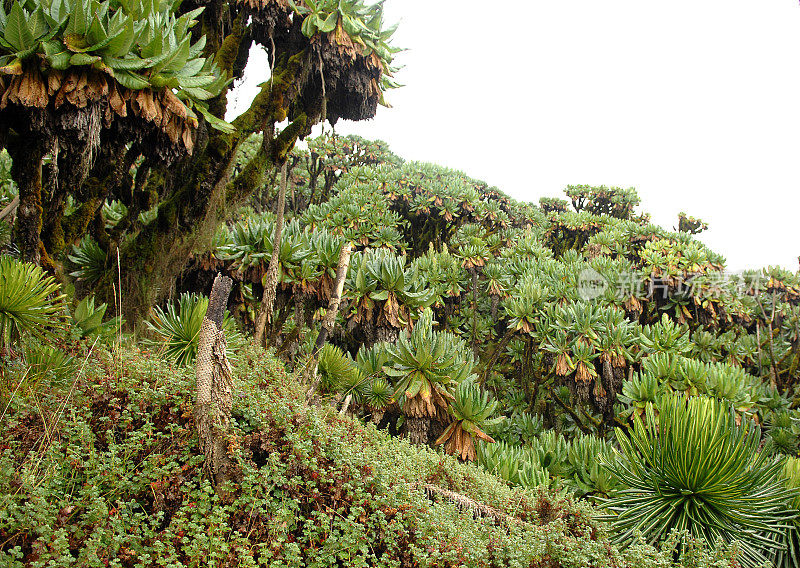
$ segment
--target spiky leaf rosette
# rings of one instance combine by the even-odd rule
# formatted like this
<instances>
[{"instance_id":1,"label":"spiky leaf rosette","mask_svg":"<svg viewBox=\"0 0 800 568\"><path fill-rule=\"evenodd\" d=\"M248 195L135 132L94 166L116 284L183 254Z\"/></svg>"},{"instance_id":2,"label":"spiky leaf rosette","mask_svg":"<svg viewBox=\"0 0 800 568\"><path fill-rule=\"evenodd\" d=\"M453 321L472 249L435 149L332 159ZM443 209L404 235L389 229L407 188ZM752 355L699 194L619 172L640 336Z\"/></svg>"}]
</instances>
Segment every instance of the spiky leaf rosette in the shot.
<instances>
[{"instance_id":1,"label":"spiky leaf rosette","mask_svg":"<svg viewBox=\"0 0 800 568\"><path fill-rule=\"evenodd\" d=\"M28 334L40 340L51 338L57 328L62 327L65 314L64 305L64 295L60 294L58 284L37 265L21 262L7 255L0 255L0 347L7 347L23 334Z\"/></svg>"},{"instance_id":2,"label":"spiky leaf rosette","mask_svg":"<svg viewBox=\"0 0 800 568\"><path fill-rule=\"evenodd\" d=\"M464 381L456 388L455 395L449 410L454 419L437 440L436 445L445 444L444 448L447 453L459 456L462 460L475 461L477 457L474 442L474 437L489 443L494 443L494 439L484 432L485 428L502 419L490 419L497 407L497 402L489 400L489 394L476 385L468 381Z\"/></svg>"},{"instance_id":3,"label":"spiky leaf rosette","mask_svg":"<svg viewBox=\"0 0 800 568\"><path fill-rule=\"evenodd\" d=\"M372 380L368 385L365 392L363 402L366 406L374 410L382 410L389 406L394 400L394 390L386 379L379 377Z\"/></svg>"},{"instance_id":4,"label":"spiky leaf rosette","mask_svg":"<svg viewBox=\"0 0 800 568\"><path fill-rule=\"evenodd\" d=\"M177 303L173 302L168 303L165 310L159 307L152 308L151 317L152 322L144 322L149 330L156 336L156 340L145 340L146 344L163 349L166 357L175 360L178 365L190 365L196 357L201 326L208 307L208 298L195 294L183 293ZM242 342L242 338L235 328L234 322L226 310L223 326L229 353L229 358L233 358L233 352Z\"/></svg>"},{"instance_id":5,"label":"spiky leaf rosette","mask_svg":"<svg viewBox=\"0 0 800 568\"><path fill-rule=\"evenodd\" d=\"M448 402L453 400L451 389L471 376L474 365L474 357L464 341L450 333L433 330L433 313L427 307L411 332L403 331L396 343L387 347L389 358L387 364L383 366L385 373L394 379L397 399L406 415L417 418L445 418Z\"/></svg>"},{"instance_id":6,"label":"spiky leaf rosette","mask_svg":"<svg viewBox=\"0 0 800 568\"><path fill-rule=\"evenodd\" d=\"M605 505L612 514L609 518L621 541L630 541L640 531L650 543L662 541L674 529L702 537L709 543L739 541L742 561L745 566L758 566L770 557L792 517L789 504L792 493L786 489L778 476L783 464L760 449L761 429L753 420L738 418L733 408L714 399L703 397L686 398L681 394L664 396L658 405L659 415L657 420L652 405L648 407L645 420L637 420L628 432L616 429L620 453L613 457L600 456L601 463L627 488L615 492Z\"/></svg>"},{"instance_id":7,"label":"spiky leaf rosette","mask_svg":"<svg viewBox=\"0 0 800 568\"><path fill-rule=\"evenodd\" d=\"M108 274L111 269L106 253L91 236L85 236L78 244L73 245L71 254L66 256L75 269L69 275L84 281L89 285L92 285L98 282Z\"/></svg>"},{"instance_id":8,"label":"spiky leaf rosette","mask_svg":"<svg viewBox=\"0 0 800 568\"><path fill-rule=\"evenodd\" d=\"M115 120L136 119L137 126L144 123L166 135L171 145L180 146L191 152L194 144L192 134L198 123L197 110L215 127L226 129L230 126L211 115L205 101L217 95L228 84L211 59L204 58L205 36L192 43L191 29L203 8L175 17L176 4L165 0L36 0L21 3L16 0L8 13L0 9L0 108L26 113L29 109L47 109L53 117L86 110L91 122L101 122L108 128ZM69 130L70 120L53 120L57 130ZM78 127L86 122L78 120Z\"/></svg>"},{"instance_id":9,"label":"spiky leaf rosette","mask_svg":"<svg viewBox=\"0 0 800 568\"><path fill-rule=\"evenodd\" d=\"M800 567L800 521L796 518L792 521L792 526L784 533L785 550L779 550L775 559L775 565L784 568L796 568ZM794 457L789 457L786 460L781 476L785 481L787 486L796 492L791 504L792 509L796 512L800 512L800 458Z\"/></svg>"}]
</instances>

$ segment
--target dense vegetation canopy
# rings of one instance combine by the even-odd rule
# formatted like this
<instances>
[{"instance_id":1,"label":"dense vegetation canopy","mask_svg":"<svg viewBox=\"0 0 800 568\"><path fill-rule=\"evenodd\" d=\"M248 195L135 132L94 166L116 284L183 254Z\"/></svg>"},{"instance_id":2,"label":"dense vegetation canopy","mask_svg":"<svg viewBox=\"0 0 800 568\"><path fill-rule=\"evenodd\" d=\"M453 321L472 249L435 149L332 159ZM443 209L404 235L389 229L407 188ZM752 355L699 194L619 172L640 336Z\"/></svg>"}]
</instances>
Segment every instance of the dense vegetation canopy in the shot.
<instances>
[{"instance_id":1,"label":"dense vegetation canopy","mask_svg":"<svg viewBox=\"0 0 800 568\"><path fill-rule=\"evenodd\" d=\"M254 0L162 2L154 0L17 0L0 4L0 558L8 566L195 566L200 564L262 566L800 566L800 275L776 266L731 274L723 256L702 244L706 222L681 212L673 229L653 225L634 188L575 185L536 204L519 202L485 183L437 165L404 161L381 142L329 132L311 137L314 124L371 118L394 83L392 32L383 22L381 5L354 0ZM253 44L267 51L270 66L249 109L230 123L224 120L231 83L242 76Z\"/></svg>"}]
</instances>

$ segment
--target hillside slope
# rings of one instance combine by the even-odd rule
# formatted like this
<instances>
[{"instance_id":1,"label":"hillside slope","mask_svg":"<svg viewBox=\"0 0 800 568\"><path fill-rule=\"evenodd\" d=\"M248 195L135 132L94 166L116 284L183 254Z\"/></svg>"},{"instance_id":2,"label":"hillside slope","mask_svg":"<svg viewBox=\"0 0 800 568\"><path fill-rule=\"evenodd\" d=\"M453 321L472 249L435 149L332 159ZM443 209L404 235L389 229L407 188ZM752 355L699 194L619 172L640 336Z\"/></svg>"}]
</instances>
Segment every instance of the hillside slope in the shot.
<instances>
[{"instance_id":1,"label":"hillside slope","mask_svg":"<svg viewBox=\"0 0 800 568\"><path fill-rule=\"evenodd\" d=\"M243 472L232 502L223 505L204 476L192 420L193 373L134 348L117 353L95 350L72 385L15 395L0 423L0 565L5 566L319 566L627 566L644 567L736 565L688 544L678 565L674 541L659 552L643 544L617 549L589 505L540 490L512 489L490 473L426 448L416 447L322 407L309 407L303 402L301 385L271 356L260 350L239 353L233 410L237 431L230 447L239 457Z\"/></svg>"}]
</instances>

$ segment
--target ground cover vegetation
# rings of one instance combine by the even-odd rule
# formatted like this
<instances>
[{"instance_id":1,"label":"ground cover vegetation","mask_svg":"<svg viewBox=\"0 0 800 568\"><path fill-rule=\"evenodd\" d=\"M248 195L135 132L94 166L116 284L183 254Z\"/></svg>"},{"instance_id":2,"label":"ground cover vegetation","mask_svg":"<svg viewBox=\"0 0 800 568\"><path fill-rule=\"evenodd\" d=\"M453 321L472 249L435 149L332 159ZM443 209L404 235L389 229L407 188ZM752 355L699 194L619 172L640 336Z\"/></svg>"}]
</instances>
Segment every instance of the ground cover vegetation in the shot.
<instances>
[{"instance_id":1,"label":"ground cover vegetation","mask_svg":"<svg viewBox=\"0 0 800 568\"><path fill-rule=\"evenodd\" d=\"M324 135L291 152L284 193L286 218L278 247L274 243L280 183L264 187L217 228L208 250L195 250L173 288L174 299L152 308L136 348L118 316L87 293L86 279L109 278L115 269L93 254L94 241L88 234L60 258L68 278L61 285L44 270L16 258L13 242L7 240L0 311L4 354L6 497L18 507L4 519L5 554L25 563L94 554L132 565L148 565L167 540L176 561L189 565L210 548L190 548L172 525L193 519L205 531L221 531L221 556L269 564L258 546L270 546L276 562L357 565L502 565L511 559L524 565L612 565L630 562L724 563L796 565L799 420L796 396L800 284L796 274L773 268L736 275L724 274L724 260L686 231L670 231L650 224L633 189L568 187L566 200L548 199L537 206L519 203L465 175L433 165L403 162L381 142ZM244 466L236 499L278 501L287 524L283 538L258 525L275 523L277 504L237 533L242 501L222 502L204 479L190 418L192 369L212 278L220 272L234 279L225 322L242 402L234 404L235 454ZM120 439L153 437L150 454L123 457L119 482L139 516L97 533L70 520L72 511L102 506L120 516L120 506L102 494L91 507L77 494L76 472L54 475L77 440L68 433L78 423L93 452L106 449L107 420L118 420L129 398L114 402L112 418L97 416L95 381L112 383L113 397L157 396L142 386L146 374L181 409L168 412L148 398L143 425L128 423ZM39 481L68 484L77 503L49 509L65 532L40 538L29 518L33 495L19 473L35 461ZM341 247L353 245L337 322L317 356L319 382L310 407L304 401L316 339L334 291ZM292 447L318 448L317 470L292 469L298 488L264 483L281 461L307 458L292 454ZM324 507L307 503L326 492L303 484L327 475L336 478L329 490L354 482L370 504L364 511L340 494ZM274 308L261 340L281 362L261 353L253 339L272 261L277 263ZM392 511L409 507L403 537L372 526L376 498ZM518 499L559 513L538 513L522 551L512 543L529 514L502 499ZM178 510L200 502L217 516L214 529ZM115 531L142 531L139 548L109 543ZM142 473L149 459L172 463L173 473ZM351 445L340 440L353 420L366 424ZM275 420L288 413L303 433L288 434ZM120 203L107 201L103 221L113 228ZM361 485L379 470L383 485L376 492ZM580 529L554 521L575 514L583 520ZM156 422L164 429L183 428L182 437L153 433ZM390 457L392 467L364 447L373 444ZM402 498L388 489L400 478L407 480ZM476 540L464 543L454 536L467 526ZM181 489L161 487L178 470ZM41 540L61 538L57 553ZM568 534L568 551L551 548ZM154 501L173 498L172 513ZM256 135L244 145L243 153L261 143ZM63 405L64 388L74 400Z\"/></svg>"},{"instance_id":2,"label":"ground cover vegetation","mask_svg":"<svg viewBox=\"0 0 800 568\"><path fill-rule=\"evenodd\" d=\"M709 225L683 212L672 229L652 225L634 188L568 186L564 197L523 204L459 171L400 159L383 142L327 133L309 138L313 124L370 118L392 83L394 52L379 8L357 0L196 2L33 0L2 4L0 11L0 494L0 555L9 566L193 566L201 564L260 566L799 566L800 490L800 275L775 267L734 274L697 238ZM212 354L230 383L222 445L232 473L224 479L210 475L193 403L194 365L201 369L211 286L218 274L231 278L231 295L217 315L227 341ZM230 82L242 75L252 45L267 49L271 69L249 109L230 123L223 121Z\"/></svg>"}]
</instances>

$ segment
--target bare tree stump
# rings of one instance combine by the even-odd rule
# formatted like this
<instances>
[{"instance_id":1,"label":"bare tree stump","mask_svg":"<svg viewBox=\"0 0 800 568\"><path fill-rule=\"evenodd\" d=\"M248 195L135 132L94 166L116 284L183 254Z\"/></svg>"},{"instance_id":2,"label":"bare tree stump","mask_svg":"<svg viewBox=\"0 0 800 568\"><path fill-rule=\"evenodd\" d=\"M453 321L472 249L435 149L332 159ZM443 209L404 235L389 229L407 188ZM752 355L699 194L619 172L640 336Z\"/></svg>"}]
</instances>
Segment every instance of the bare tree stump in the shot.
<instances>
[{"instance_id":1,"label":"bare tree stump","mask_svg":"<svg viewBox=\"0 0 800 568\"><path fill-rule=\"evenodd\" d=\"M234 479L237 472L236 466L229 453L232 433L230 427L232 399L232 370L226 354L227 346L222 325L228 298L232 284L232 279L218 274L214 281L206 315L203 320L198 342L198 349L196 361L196 375L197 379L194 418L200 441L200 445L205 457L204 470L214 483L221 498L225 501L229 496L224 486L227 481Z\"/></svg>"}]
</instances>

